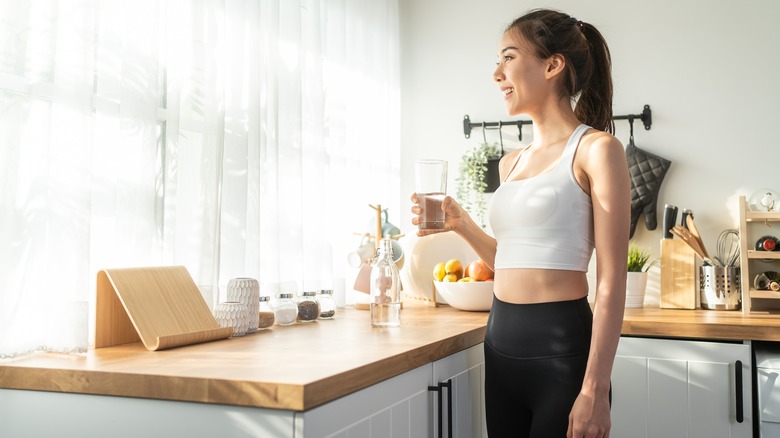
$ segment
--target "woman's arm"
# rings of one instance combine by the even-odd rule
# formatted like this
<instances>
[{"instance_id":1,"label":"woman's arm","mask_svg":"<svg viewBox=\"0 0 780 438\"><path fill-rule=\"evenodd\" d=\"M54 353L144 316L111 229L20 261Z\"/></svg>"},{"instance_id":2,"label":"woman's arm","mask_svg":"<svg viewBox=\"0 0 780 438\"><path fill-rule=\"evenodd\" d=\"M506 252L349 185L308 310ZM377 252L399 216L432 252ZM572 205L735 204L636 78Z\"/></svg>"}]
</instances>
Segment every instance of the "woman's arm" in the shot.
<instances>
[{"instance_id":1,"label":"woman's arm","mask_svg":"<svg viewBox=\"0 0 780 438\"><path fill-rule=\"evenodd\" d=\"M611 374L622 325L625 303L625 288L630 215L630 185L625 152L619 141L611 135L599 132L587 146L578 152L582 170L588 179L593 208L593 215L596 262L596 291L590 352L582 388L571 414L569 432L574 436L605 436L611 426L610 417L609 395Z\"/></svg>"},{"instance_id":2,"label":"woman's arm","mask_svg":"<svg viewBox=\"0 0 780 438\"><path fill-rule=\"evenodd\" d=\"M435 230L418 230L417 235L422 236L448 231L453 231L462 237L488 266L493 269L496 251L496 240L487 234L452 197L446 196L442 204L442 208L445 212L445 225L443 229ZM422 209L418 204L418 199L416 194L412 194L411 200L414 204L411 211L417 216L412 218L412 225L419 225Z\"/></svg>"}]
</instances>

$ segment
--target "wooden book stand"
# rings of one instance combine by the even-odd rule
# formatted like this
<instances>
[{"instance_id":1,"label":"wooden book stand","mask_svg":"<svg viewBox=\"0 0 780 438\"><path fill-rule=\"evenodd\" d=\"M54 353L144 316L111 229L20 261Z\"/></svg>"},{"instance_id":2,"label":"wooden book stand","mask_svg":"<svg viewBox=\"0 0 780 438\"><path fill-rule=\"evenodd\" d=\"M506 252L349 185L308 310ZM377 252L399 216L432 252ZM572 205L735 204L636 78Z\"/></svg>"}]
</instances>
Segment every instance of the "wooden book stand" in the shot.
<instances>
[{"instance_id":1,"label":"wooden book stand","mask_svg":"<svg viewBox=\"0 0 780 438\"><path fill-rule=\"evenodd\" d=\"M220 327L185 267L181 266L163 267L109 269L98 271L97 278L95 348L104 347L142 341L147 349L152 351L227 338L232 335L233 327Z\"/></svg>"}]
</instances>

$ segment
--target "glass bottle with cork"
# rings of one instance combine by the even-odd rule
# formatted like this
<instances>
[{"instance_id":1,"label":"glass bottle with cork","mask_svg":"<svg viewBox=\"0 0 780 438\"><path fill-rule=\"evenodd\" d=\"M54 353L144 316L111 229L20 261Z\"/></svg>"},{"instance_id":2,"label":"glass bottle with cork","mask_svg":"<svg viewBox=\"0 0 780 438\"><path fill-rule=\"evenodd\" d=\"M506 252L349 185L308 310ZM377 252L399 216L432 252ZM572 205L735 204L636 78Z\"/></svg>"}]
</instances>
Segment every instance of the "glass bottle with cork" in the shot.
<instances>
[{"instance_id":1,"label":"glass bottle with cork","mask_svg":"<svg viewBox=\"0 0 780 438\"><path fill-rule=\"evenodd\" d=\"M400 327L400 312L401 308L400 291L400 278L398 269L393 260L393 252L390 239L384 238L379 243L376 256L373 260L370 276L370 304L371 324L375 327Z\"/></svg>"}]
</instances>

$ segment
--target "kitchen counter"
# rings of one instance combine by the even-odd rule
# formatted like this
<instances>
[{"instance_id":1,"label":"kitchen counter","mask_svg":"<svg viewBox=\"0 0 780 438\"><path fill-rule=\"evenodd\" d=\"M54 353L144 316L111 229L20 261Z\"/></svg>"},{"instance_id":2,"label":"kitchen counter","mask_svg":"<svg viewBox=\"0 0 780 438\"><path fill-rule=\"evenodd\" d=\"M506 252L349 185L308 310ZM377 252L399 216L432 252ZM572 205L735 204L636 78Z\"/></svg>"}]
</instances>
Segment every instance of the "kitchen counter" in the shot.
<instances>
[{"instance_id":1,"label":"kitchen counter","mask_svg":"<svg viewBox=\"0 0 780 438\"><path fill-rule=\"evenodd\" d=\"M0 388L122 396L305 411L480 343L484 338L488 312L464 312L445 306L436 308L407 302L402 313L402 327L395 329L371 329L368 311L349 309L339 310L336 319L281 327L240 337L160 351L148 351L139 343L94 349L83 355L38 354L0 362ZM745 340L780 341L780 317L771 315L744 315L740 312L645 308L626 310L623 335L740 341Z\"/></svg>"},{"instance_id":2,"label":"kitchen counter","mask_svg":"<svg viewBox=\"0 0 780 438\"><path fill-rule=\"evenodd\" d=\"M275 326L271 329L233 338L157 351L148 351L141 342L89 350L85 355L36 354L12 360L0 361L0 388L136 397L304 411L481 343L484 337L488 312L462 312L447 306L435 307L406 302L402 314L402 328L373 329L370 325L370 313L364 310L340 309L334 319L287 326Z\"/></svg>"},{"instance_id":3,"label":"kitchen counter","mask_svg":"<svg viewBox=\"0 0 780 438\"><path fill-rule=\"evenodd\" d=\"M625 335L734 341L752 340L757 341L780 341L780 315L776 314L757 313L746 315L740 311L686 310L647 307L626 309L621 333Z\"/></svg>"}]
</instances>

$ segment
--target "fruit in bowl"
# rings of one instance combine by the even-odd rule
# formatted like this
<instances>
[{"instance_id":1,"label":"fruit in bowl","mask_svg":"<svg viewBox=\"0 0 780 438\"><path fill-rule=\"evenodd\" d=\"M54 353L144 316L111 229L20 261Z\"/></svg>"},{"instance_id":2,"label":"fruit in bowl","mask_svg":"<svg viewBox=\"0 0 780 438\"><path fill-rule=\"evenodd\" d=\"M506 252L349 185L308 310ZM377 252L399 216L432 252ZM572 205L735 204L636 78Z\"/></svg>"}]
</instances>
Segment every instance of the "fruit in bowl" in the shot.
<instances>
[{"instance_id":1,"label":"fruit in bowl","mask_svg":"<svg viewBox=\"0 0 780 438\"><path fill-rule=\"evenodd\" d=\"M472 279L475 281L489 281L493 279L494 274L493 270L489 268L487 264L480 259L476 259L467 265L466 272L465 276Z\"/></svg>"},{"instance_id":2,"label":"fruit in bowl","mask_svg":"<svg viewBox=\"0 0 780 438\"><path fill-rule=\"evenodd\" d=\"M438 293L451 306L460 310L473 311L489 311L492 304L493 296L493 281L472 281L440 282L434 280L434 285Z\"/></svg>"},{"instance_id":3,"label":"fruit in bowl","mask_svg":"<svg viewBox=\"0 0 780 438\"><path fill-rule=\"evenodd\" d=\"M493 272L486 263L479 259L474 260L467 264L464 270L461 260L451 259L446 262L440 262L435 265L433 271L433 280L440 282L470 282L493 281Z\"/></svg>"},{"instance_id":4,"label":"fruit in bowl","mask_svg":"<svg viewBox=\"0 0 780 438\"><path fill-rule=\"evenodd\" d=\"M493 293L493 272L481 259L476 259L465 265L458 259L451 259L445 262L438 262L433 269L433 278L435 287L440 296L450 305L461 310L480 311L489 310L492 303Z\"/></svg>"}]
</instances>

